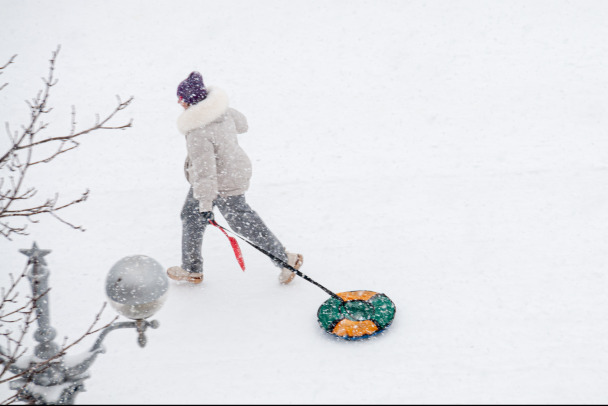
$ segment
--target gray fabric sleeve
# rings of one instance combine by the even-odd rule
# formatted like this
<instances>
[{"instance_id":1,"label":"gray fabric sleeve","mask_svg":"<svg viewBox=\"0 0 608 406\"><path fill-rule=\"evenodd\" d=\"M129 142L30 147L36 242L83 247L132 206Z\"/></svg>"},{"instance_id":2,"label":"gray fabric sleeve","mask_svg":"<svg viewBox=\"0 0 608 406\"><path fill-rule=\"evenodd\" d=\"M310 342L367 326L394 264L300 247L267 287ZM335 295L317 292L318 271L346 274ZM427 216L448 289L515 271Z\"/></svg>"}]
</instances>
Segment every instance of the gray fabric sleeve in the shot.
<instances>
[{"instance_id":1,"label":"gray fabric sleeve","mask_svg":"<svg viewBox=\"0 0 608 406\"><path fill-rule=\"evenodd\" d=\"M192 133L187 135L187 141L188 153L191 164L188 170L188 178L193 190L194 198L199 201L199 209L201 212L206 211L211 211L213 207L213 200L218 196L218 187L215 155L213 145L210 140Z\"/></svg>"},{"instance_id":2,"label":"gray fabric sleeve","mask_svg":"<svg viewBox=\"0 0 608 406\"><path fill-rule=\"evenodd\" d=\"M232 116L234 120L236 127L237 133L242 134L240 133L244 133L248 131L248 125L246 117L240 112L238 110L231 108L229 108L230 113Z\"/></svg>"}]
</instances>

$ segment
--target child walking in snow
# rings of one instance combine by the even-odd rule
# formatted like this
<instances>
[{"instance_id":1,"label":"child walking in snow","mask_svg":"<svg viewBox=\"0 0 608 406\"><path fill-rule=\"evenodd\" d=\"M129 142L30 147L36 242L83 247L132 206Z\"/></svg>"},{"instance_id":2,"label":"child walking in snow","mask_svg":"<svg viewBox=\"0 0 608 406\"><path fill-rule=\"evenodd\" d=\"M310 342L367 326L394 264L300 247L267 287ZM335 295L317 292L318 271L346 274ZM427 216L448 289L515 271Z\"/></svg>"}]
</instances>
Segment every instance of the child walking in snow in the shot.
<instances>
[{"instance_id":1,"label":"child walking in snow","mask_svg":"<svg viewBox=\"0 0 608 406\"><path fill-rule=\"evenodd\" d=\"M181 212L183 230L182 235L182 265L169 268L167 272L169 278L179 281L186 281L197 284L203 281L202 241L204 232L210 220L214 220L213 209L216 205L232 230L246 238L254 244L272 254L294 268L299 269L304 261L302 255L288 252L277 238L268 228L256 212L247 204L244 194L248 189L252 171L251 163L245 152L238 144L237 135L246 132L248 128L247 121L243 114L229 106L228 97L224 91L216 87L205 88L200 72L192 72L185 80L180 83L177 90L178 102L185 110L179 117L177 122L179 131L185 135L187 148L185 167L186 178L191 185ZM279 281L283 284L290 283L296 274L273 259L274 264L280 268Z\"/></svg>"}]
</instances>

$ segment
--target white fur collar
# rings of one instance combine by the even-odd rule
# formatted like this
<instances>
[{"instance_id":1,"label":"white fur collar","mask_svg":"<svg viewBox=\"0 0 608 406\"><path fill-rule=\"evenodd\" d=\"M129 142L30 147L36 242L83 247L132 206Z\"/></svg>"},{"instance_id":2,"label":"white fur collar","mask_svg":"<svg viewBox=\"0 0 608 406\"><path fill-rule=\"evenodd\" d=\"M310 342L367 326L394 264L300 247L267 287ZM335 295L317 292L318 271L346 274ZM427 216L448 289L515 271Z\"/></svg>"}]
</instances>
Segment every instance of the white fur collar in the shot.
<instances>
[{"instance_id":1,"label":"white fur collar","mask_svg":"<svg viewBox=\"0 0 608 406\"><path fill-rule=\"evenodd\" d=\"M228 108L228 96L222 89L215 87L209 87L207 97L200 102L187 108L179 117L177 121L177 125L179 130L182 134L186 134L190 131L197 128L203 127L214 121L226 112Z\"/></svg>"}]
</instances>

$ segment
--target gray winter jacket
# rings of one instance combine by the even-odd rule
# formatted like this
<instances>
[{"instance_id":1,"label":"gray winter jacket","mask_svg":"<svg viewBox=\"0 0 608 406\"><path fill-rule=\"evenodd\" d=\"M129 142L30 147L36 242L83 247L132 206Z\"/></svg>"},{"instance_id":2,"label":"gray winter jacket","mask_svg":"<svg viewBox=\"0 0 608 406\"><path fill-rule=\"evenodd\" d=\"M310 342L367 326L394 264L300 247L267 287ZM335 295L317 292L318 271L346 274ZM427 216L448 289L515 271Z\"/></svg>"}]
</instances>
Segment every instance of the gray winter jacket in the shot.
<instances>
[{"instance_id":1,"label":"gray winter jacket","mask_svg":"<svg viewBox=\"0 0 608 406\"><path fill-rule=\"evenodd\" d=\"M246 132L248 128L247 121L244 115L228 105L228 97L224 91L215 87L209 87L207 97L202 101L186 109L180 116L177 122L179 131L186 136L187 154L185 165L186 178L193 188L194 197L199 201L199 208L200 212L211 211L213 207L212 202L218 196L224 197L244 194L248 188L252 172L251 161L238 143L237 134Z\"/></svg>"}]
</instances>

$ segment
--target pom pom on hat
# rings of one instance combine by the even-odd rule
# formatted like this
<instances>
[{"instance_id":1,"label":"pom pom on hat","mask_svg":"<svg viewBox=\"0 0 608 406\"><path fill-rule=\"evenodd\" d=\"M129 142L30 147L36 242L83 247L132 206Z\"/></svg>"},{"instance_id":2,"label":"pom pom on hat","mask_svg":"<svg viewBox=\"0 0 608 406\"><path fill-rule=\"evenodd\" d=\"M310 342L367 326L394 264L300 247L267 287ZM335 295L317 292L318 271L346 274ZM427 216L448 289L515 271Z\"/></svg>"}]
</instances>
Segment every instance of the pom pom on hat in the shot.
<instances>
[{"instance_id":1,"label":"pom pom on hat","mask_svg":"<svg viewBox=\"0 0 608 406\"><path fill-rule=\"evenodd\" d=\"M207 97L207 90L204 85L202 75L198 72L194 71L183 81L179 85L177 91L177 96L184 101L190 105L193 105L203 100Z\"/></svg>"}]
</instances>

